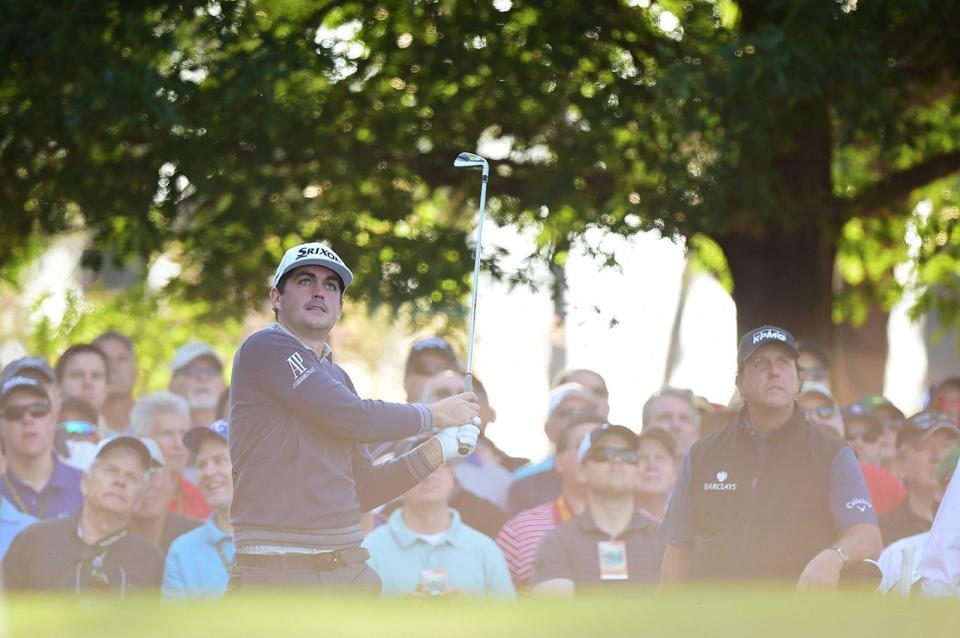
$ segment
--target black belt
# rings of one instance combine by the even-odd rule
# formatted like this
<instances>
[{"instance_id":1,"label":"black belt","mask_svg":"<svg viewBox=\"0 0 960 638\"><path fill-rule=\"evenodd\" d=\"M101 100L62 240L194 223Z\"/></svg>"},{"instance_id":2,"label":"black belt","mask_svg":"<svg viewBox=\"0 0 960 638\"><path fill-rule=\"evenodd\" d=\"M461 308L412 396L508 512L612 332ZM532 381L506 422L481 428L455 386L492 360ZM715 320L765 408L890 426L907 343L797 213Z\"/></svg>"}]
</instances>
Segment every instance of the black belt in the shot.
<instances>
[{"instance_id":1,"label":"black belt","mask_svg":"<svg viewBox=\"0 0 960 638\"><path fill-rule=\"evenodd\" d=\"M235 565L239 567L249 567L275 569L304 569L314 571L328 571L354 564L360 563L368 559L370 555L366 548L356 547L337 551L314 554L293 553L275 554L257 554L237 553L235 557Z\"/></svg>"}]
</instances>

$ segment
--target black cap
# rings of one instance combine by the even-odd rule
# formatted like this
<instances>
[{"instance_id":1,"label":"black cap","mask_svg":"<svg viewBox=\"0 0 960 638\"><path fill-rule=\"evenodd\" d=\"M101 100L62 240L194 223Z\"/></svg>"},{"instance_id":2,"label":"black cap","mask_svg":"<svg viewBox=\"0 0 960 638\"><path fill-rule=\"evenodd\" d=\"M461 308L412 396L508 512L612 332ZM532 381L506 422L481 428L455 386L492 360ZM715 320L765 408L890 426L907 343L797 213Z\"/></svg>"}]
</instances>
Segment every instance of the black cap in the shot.
<instances>
[{"instance_id":1,"label":"black cap","mask_svg":"<svg viewBox=\"0 0 960 638\"><path fill-rule=\"evenodd\" d=\"M765 325L744 334L739 343L737 362L739 368L758 348L771 343L779 345L790 351L794 358L798 358L799 354L796 341L792 334L786 330L772 325Z\"/></svg>"},{"instance_id":2,"label":"black cap","mask_svg":"<svg viewBox=\"0 0 960 638\"><path fill-rule=\"evenodd\" d=\"M583 440L578 451L578 462L582 463L584 459L593 447L598 444L603 437L613 434L618 434L624 437L629 443L632 449L637 450L639 447L640 438L635 432L624 426L605 423L599 427L592 430Z\"/></svg>"},{"instance_id":3,"label":"black cap","mask_svg":"<svg viewBox=\"0 0 960 638\"><path fill-rule=\"evenodd\" d=\"M204 441L212 438L220 440L225 443L229 443L229 423L223 419L219 419L209 426L200 426L190 429L184 436L183 441L186 448L195 454L199 452L200 447Z\"/></svg>"},{"instance_id":4,"label":"black cap","mask_svg":"<svg viewBox=\"0 0 960 638\"><path fill-rule=\"evenodd\" d=\"M415 366L417 359L422 355L429 352L440 354L447 362L451 370L459 371L461 367L459 360L450 343L444 338L437 336L431 336L417 341L411 346L406 363L407 371Z\"/></svg>"},{"instance_id":5,"label":"black cap","mask_svg":"<svg viewBox=\"0 0 960 638\"><path fill-rule=\"evenodd\" d=\"M848 428L854 423L861 423L866 425L871 429L879 432L883 430L885 424L875 414L869 411L865 411L859 404L853 404L842 409L841 414L846 428Z\"/></svg>"},{"instance_id":6,"label":"black cap","mask_svg":"<svg viewBox=\"0 0 960 638\"><path fill-rule=\"evenodd\" d=\"M948 430L960 439L960 429L945 413L934 411L923 411L910 417L897 432L896 444L898 448L905 443L922 440L941 430Z\"/></svg>"}]
</instances>

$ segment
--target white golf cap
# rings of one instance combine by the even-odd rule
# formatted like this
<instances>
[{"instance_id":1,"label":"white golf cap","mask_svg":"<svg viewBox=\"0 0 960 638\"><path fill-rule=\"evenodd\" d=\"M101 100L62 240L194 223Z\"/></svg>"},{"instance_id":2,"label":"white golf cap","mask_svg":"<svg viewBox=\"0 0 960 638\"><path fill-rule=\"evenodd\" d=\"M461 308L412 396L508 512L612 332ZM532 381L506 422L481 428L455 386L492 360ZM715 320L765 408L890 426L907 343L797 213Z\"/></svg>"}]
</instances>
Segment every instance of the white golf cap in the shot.
<instances>
[{"instance_id":1,"label":"white golf cap","mask_svg":"<svg viewBox=\"0 0 960 638\"><path fill-rule=\"evenodd\" d=\"M195 360L203 356L208 356L216 360L220 367L223 367L222 359L215 349L210 344L199 341L192 341L178 348L174 355L171 366L171 372L174 376L181 370L186 367Z\"/></svg>"},{"instance_id":2,"label":"white golf cap","mask_svg":"<svg viewBox=\"0 0 960 638\"><path fill-rule=\"evenodd\" d=\"M353 274L338 255L328 247L318 242L311 242L295 246L286 251L277 268L273 282L273 287L277 286L283 276L290 271L301 266L314 265L322 266L330 269L342 279L344 291L353 283Z\"/></svg>"},{"instance_id":3,"label":"white golf cap","mask_svg":"<svg viewBox=\"0 0 960 638\"><path fill-rule=\"evenodd\" d=\"M808 380L803 382L799 395L818 394L826 398L832 402L836 402L835 398L830 389L827 385L822 383Z\"/></svg>"}]
</instances>

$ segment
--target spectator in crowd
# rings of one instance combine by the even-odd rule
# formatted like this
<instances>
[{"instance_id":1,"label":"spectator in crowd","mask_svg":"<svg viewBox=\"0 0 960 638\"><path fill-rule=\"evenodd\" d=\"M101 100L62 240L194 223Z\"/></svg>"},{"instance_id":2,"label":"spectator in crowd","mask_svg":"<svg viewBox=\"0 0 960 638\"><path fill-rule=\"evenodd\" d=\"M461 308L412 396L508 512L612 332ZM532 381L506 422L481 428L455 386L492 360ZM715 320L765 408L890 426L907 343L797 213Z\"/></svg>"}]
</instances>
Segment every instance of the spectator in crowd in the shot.
<instances>
[{"instance_id":1,"label":"spectator in crowd","mask_svg":"<svg viewBox=\"0 0 960 638\"><path fill-rule=\"evenodd\" d=\"M856 402L851 408L861 413L867 414L879 420L883 426L883 431L879 440L877 464L887 470L893 470L896 454L896 439L897 433L906 420L905 414L890 401L884 397L876 395L867 395Z\"/></svg>"},{"instance_id":2,"label":"spectator in crowd","mask_svg":"<svg viewBox=\"0 0 960 638\"><path fill-rule=\"evenodd\" d=\"M197 427L209 427L217 418L217 404L226 387L223 377L223 363L218 353L209 344L199 341L193 341L176 350L171 366L170 392L185 398L189 406L190 416L190 425Z\"/></svg>"},{"instance_id":3,"label":"spectator in crowd","mask_svg":"<svg viewBox=\"0 0 960 638\"><path fill-rule=\"evenodd\" d=\"M656 583L663 550L659 537L659 526L655 521L636 508L634 498L637 482L639 436L624 426L605 424L590 432L581 443L578 453L581 474L587 486L587 504L584 511L571 520L546 533L538 546L531 582L535 593L571 595L578 589L600 586L607 588ZM660 432L646 436L660 437Z\"/></svg>"},{"instance_id":4,"label":"spectator in crowd","mask_svg":"<svg viewBox=\"0 0 960 638\"><path fill-rule=\"evenodd\" d=\"M540 463L522 468L513 474L514 481L508 493L508 514L514 515L526 509L551 501L559 496L562 488L562 480L555 470L555 457L551 454L547 459ZM555 444L556 437L564 422L576 413L583 412L600 412L600 406L594 394L586 390L578 384L569 383L556 387L550 391L548 403L548 416L544 426L544 430L551 444Z\"/></svg>"},{"instance_id":5,"label":"spectator in crowd","mask_svg":"<svg viewBox=\"0 0 960 638\"><path fill-rule=\"evenodd\" d=\"M34 517L23 513L18 510L9 502L0 496L0 560L1 562L14 538L24 529L38 520Z\"/></svg>"},{"instance_id":6,"label":"spectator in crowd","mask_svg":"<svg viewBox=\"0 0 960 638\"><path fill-rule=\"evenodd\" d=\"M520 512L506 523L496 536L496 542L506 558L508 567L515 586L522 592L528 590L537 548L544 534L583 511L586 503L586 486L579 474L578 447L589 432L601 426L606 421L598 412L572 414L557 435L556 470L562 481L562 492L556 499Z\"/></svg>"},{"instance_id":7,"label":"spectator in crowd","mask_svg":"<svg viewBox=\"0 0 960 638\"><path fill-rule=\"evenodd\" d=\"M829 356L824 348L818 343L811 341L802 341L797 344L798 355L797 364L802 380L810 381L822 384L830 388L831 384L831 369Z\"/></svg>"},{"instance_id":8,"label":"spectator in crowd","mask_svg":"<svg viewBox=\"0 0 960 638\"><path fill-rule=\"evenodd\" d=\"M929 397L929 410L938 411L944 413L956 424L960 424L960 377L950 377L933 386L930 390Z\"/></svg>"},{"instance_id":9,"label":"spectator in crowd","mask_svg":"<svg viewBox=\"0 0 960 638\"><path fill-rule=\"evenodd\" d=\"M403 383L408 403L419 401L423 393L425 384L434 376L446 370L458 371L463 370L460 362L450 343L442 337L434 336L418 340L412 345L408 354L405 365Z\"/></svg>"},{"instance_id":10,"label":"spectator in crowd","mask_svg":"<svg viewBox=\"0 0 960 638\"><path fill-rule=\"evenodd\" d=\"M897 508L906 496L906 491L902 483L891 472L876 464L880 456L881 442L885 425L871 412L865 412L860 404L854 404L842 411L844 438L855 451L877 515L880 516Z\"/></svg>"},{"instance_id":11,"label":"spectator in crowd","mask_svg":"<svg viewBox=\"0 0 960 638\"><path fill-rule=\"evenodd\" d=\"M57 362L55 368L56 377L62 394L83 399L93 405L101 414L107 397L109 366L107 358L101 349L91 344L75 344L68 347Z\"/></svg>"},{"instance_id":12,"label":"spectator in crowd","mask_svg":"<svg viewBox=\"0 0 960 638\"><path fill-rule=\"evenodd\" d=\"M42 519L67 516L80 507L82 500L80 485L81 472L63 463L53 451L56 423L52 404L43 385L34 379L22 376L14 376L6 379L0 387L0 437L2 441L7 465L0 487L0 495L20 512Z\"/></svg>"},{"instance_id":13,"label":"spectator in crowd","mask_svg":"<svg viewBox=\"0 0 960 638\"><path fill-rule=\"evenodd\" d=\"M643 430L639 437L637 476L637 483L635 491L635 505L643 513L660 524L665 514L670 496L675 486L678 474L677 445L671 433L661 428L652 427Z\"/></svg>"},{"instance_id":14,"label":"spectator in crowd","mask_svg":"<svg viewBox=\"0 0 960 638\"><path fill-rule=\"evenodd\" d=\"M216 510L203 525L176 538L171 545L166 557L162 589L163 595L178 598L212 596L221 597L226 590L235 550L229 511L233 499L232 464L228 448L229 426L227 421L219 420L208 428L195 427L184 436L184 445L196 455L199 484L209 502Z\"/></svg>"},{"instance_id":15,"label":"spectator in crowd","mask_svg":"<svg viewBox=\"0 0 960 638\"><path fill-rule=\"evenodd\" d=\"M926 531L894 541L885 547L878 561L882 574L880 591L886 593L891 591L903 581L905 577L901 572L906 555L910 556L911 572L906 581L910 587L920 579L919 564L926 550L931 532ZM946 455L937 468L936 475L937 482L946 489L955 472L960 456L960 448L955 448ZM953 541L955 545L954 552L960 551L960 536L955 535ZM946 515L946 506L941 506L934 520L935 525L942 509ZM960 560L955 566L960 577ZM943 567L942 557L937 557L941 568Z\"/></svg>"},{"instance_id":16,"label":"spectator in crowd","mask_svg":"<svg viewBox=\"0 0 960 638\"><path fill-rule=\"evenodd\" d=\"M926 547L917 568L922 595L960 597L960 481L952 480L957 474L959 454L955 450L945 456L938 471L940 482L946 484L945 494L930 531Z\"/></svg>"},{"instance_id":17,"label":"spectator in crowd","mask_svg":"<svg viewBox=\"0 0 960 638\"><path fill-rule=\"evenodd\" d=\"M743 335L738 348L736 384L745 404L735 423L695 443L686 459L664 522L665 552L660 580L666 587L692 580L777 580L797 583L798 588L836 587L843 567L879 556L882 545L875 516L863 476L852 449L832 432L809 423L795 402L801 383L796 342L788 331L772 326L762 326Z\"/></svg>"},{"instance_id":18,"label":"spectator in crowd","mask_svg":"<svg viewBox=\"0 0 960 638\"><path fill-rule=\"evenodd\" d=\"M428 595L514 598L515 594L504 558L490 538L463 523L457 511L447 505L454 488L454 473L450 467L442 466L403 496L403 506L392 513L387 523L369 534L362 544L370 551L369 564L381 578L383 596L393 596L417 593Z\"/></svg>"},{"instance_id":19,"label":"spectator in crowd","mask_svg":"<svg viewBox=\"0 0 960 638\"><path fill-rule=\"evenodd\" d=\"M490 406L486 391L482 391L478 383L474 380L475 389L481 408L481 421L480 425L481 437L478 442L477 451L453 465L454 473L458 484L464 489L491 502L504 511L507 505L507 495L512 479L511 473L497 463L486 460L479 455L483 444L483 437L487 424L484 416L489 416L490 411L482 409L484 405ZM464 392L464 376L458 372L447 370L432 377L425 385L420 401L427 404Z\"/></svg>"},{"instance_id":20,"label":"spectator in crowd","mask_svg":"<svg viewBox=\"0 0 960 638\"><path fill-rule=\"evenodd\" d=\"M230 412L229 391L230 389L228 385L224 390L218 400L216 411L218 421L221 420L229 421Z\"/></svg>"},{"instance_id":21,"label":"spectator in crowd","mask_svg":"<svg viewBox=\"0 0 960 638\"><path fill-rule=\"evenodd\" d=\"M937 466L952 447L956 446L960 432L946 414L938 412L921 412L909 418L898 433L897 446L898 452L897 467L907 492L906 497L897 509L880 516L880 526L884 542L888 545L896 540L930 530L944 488L936 479L935 474Z\"/></svg>"},{"instance_id":22,"label":"spectator in crowd","mask_svg":"<svg viewBox=\"0 0 960 638\"><path fill-rule=\"evenodd\" d=\"M0 375L0 384L12 376L21 376L33 379L42 384L48 395L54 414L59 415L61 400L61 394L54 369L41 357L25 357L14 361L6 365Z\"/></svg>"},{"instance_id":23,"label":"spectator in crowd","mask_svg":"<svg viewBox=\"0 0 960 638\"><path fill-rule=\"evenodd\" d=\"M172 513L199 520L205 520L213 511L205 499L200 489L185 478L182 474L188 460L188 451L183 444L183 437L190 428L190 407L186 400L180 396L165 392L156 392L143 397L135 406L131 414L130 431L137 436L153 438L160 446L167 468L175 475L174 490L167 509Z\"/></svg>"},{"instance_id":24,"label":"spectator in crowd","mask_svg":"<svg viewBox=\"0 0 960 638\"><path fill-rule=\"evenodd\" d=\"M660 428L669 432L676 442L676 452L679 462L685 457L693 443L700 437L701 416L695 402L695 396L691 390L666 387L652 394L644 405L642 414L643 428Z\"/></svg>"},{"instance_id":25,"label":"spectator in crowd","mask_svg":"<svg viewBox=\"0 0 960 638\"><path fill-rule=\"evenodd\" d=\"M12 542L2 564L3 582L8 591L57 590L75 592L106 591L119 593L122 598L130 590L160 588L163 562L160 552L143 539L127 531L127 524L143 489L144 475L150 464L150 453L142 443L132 436L121 436L101 442L94 462L83 476L82 488L85 499L83 505L75 515L52 521L43 521L27 527Z\"/></svg>"},{"instance_id":26,"label":"spectator in crowd","mask_svg":"<svg viewBox=\"0 0 960 638\"><path fill-rule=\"evenodd\" d=\"M841 410L828 386L820 382L810 381L803 381L800 394L797 401L809 422L831 429L839 438L844 438L845 428Z\"/></svg>"},{"instance_id":27,"label":"spectator in crowd","mask_svg":"<svg viewBox=\"0 0 960 638\"><path fill-rule=\"evenodd\" d=\"M143 438L142 441L150 451L151 465L146 475L145 485L140 499L132 515L129 525L130 531L143 537L166 554L172 542L183 534L199 526L199 521L169 512L166 506L176 488L177 473L166 466L164 456L157 442L149 438Z\"/></svg>"},{"instance_id":28,"label":"spectator in crowd","mask_svg":"<svg viewBox=\"0 0 960 638\"><path fill-rule=\"evenodd\" d=\"M570 383L576 383L580 385L594 396L597 402L597 411L606 419L609 414L609 392L605 379L598 372L583 368L579 368L561 371L554 377L551 383L551 389Z\"/></svg>"},{"instance_id":29,"label":"spectator in crowd","mask_svg":"<svg viewBox=\"0 0 960 638\"><path fill-rule=\"evenodd\" d=\"M136 357L133 343L126 335L113 331L103 333L94 339L93 345L101 349L106 356L110 373L109 375L106 400L102 408L103 416L108 436L128 431L131 411L135 403L133 393L137 378L137 368Z\"/></svg>"},{"instance_id":30,"label":"spectator in crowd","mask_svg":"<svg viewBox=\"0 0 960 638\"><path fill-rule=\"evenodd\" d=\"M61 407L56 429L54 446L57 453L63 458L64 462L84 472L93 460L99 438L99 426L100 416L95 407L85 400L68 396L63 396L61 402Z\"/></svg>"}]
</instances>

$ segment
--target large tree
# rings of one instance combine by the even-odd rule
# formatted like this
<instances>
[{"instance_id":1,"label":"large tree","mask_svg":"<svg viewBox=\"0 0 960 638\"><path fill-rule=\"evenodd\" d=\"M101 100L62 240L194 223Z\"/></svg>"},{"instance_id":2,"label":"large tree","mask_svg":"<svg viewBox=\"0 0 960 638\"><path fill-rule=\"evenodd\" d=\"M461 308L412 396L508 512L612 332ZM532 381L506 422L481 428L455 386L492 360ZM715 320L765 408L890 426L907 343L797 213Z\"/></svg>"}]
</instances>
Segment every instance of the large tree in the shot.
<instances>
[{"instance_id":1,"label":"large tree","mask_svg":"<svg viewBox=\"0 0 960 638\"><path fill-rule=\"evenodd\" d=\"M454 154L488 139L507 151L496 161L490 208L498 222L539 229L538 251L531 257L562 266L567 248L593 226L626 235L653 228L678 238L710 237L724 250L742 329L766 321L792 326L801 336L831 343L834 298L837 252L872 272L850 290L874 300L897 262L907 258L901 232L918 190L960 170L958 2L804 2L773 0L667 2L625 1L528 3L519 1L353 2L79 2L56 8L23 0L7 0L0 30L0 106L2 110L0 264L17 264L29 246L22 237L83 227L113 259L172 252L185 266L175 290L211 300L213 312L238 313L261 297L265 277L287 244L305 237L330 240L360 274L358 291L366 300L436 312L457 309L469 280L465 240L474 209L475 179L451 168ZM923 253L939 275L957 273L948 241ZM953 218L942 216L936 233L953 232ZM948 192L939 211L956 206ZM887 254L880 273L872 262Z\"/></svg>"}]
</instances>

